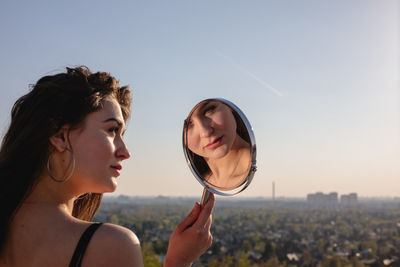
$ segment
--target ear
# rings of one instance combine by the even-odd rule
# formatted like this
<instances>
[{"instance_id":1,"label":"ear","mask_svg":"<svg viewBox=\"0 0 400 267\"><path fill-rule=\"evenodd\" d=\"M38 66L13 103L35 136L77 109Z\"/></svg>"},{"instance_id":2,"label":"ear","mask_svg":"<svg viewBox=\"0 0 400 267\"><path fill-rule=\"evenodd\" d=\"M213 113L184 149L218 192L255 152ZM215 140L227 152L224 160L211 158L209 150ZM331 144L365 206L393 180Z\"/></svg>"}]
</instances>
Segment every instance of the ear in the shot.
<instances>
[{"instance_id":1,"label":"ear","mask_svg":"<svg viewBox=\"0 0 400 267\"><path fill-rule=\"evenodd\" d=\"M69 147L68 135L70 127L68 126L63 126L57 133L50 137L50 142L55 149L59 152L61 152L65 151L65 149Z\"/></svg>"}]
</instances>

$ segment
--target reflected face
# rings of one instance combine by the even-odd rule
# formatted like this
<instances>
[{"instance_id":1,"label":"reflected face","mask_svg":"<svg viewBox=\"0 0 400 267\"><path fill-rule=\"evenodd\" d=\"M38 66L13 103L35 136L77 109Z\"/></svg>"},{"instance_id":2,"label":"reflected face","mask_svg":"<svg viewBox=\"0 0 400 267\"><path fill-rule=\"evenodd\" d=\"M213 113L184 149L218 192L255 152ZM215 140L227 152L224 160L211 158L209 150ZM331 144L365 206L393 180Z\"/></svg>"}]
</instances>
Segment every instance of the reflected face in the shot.
<instances>
[{"instance_id":1,"label":"reflected face","mask_svg":"<svg viewBox=\"0 0 400 267\"><path fill-rule=\"evenodd\" d=\"M191 116L187 122L187 140L188 148L194 153L208 159L216 159L224 157L229 152L236 137L236 122L231 109L226 105L218 101L207 101L202 103L193 111Z\"/></svg>"}]
</instances>

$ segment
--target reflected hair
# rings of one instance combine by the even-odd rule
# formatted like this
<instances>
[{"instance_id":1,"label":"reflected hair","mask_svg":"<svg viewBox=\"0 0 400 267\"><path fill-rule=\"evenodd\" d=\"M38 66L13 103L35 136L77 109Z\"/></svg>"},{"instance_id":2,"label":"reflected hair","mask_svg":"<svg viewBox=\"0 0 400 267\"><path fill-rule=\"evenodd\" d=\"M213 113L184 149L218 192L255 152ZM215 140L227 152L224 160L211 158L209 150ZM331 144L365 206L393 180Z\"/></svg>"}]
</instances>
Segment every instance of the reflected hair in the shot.
<instances>
[{"instance_id":1,"label":"reflected hair","mask_svg":"<svg viewBox=\"0 0 400 267\"><path fill-rule=\"evenodd\" d=\"M204 158L194 153L188 149L188 153L198 172L203 177L211 172L211 171L207 163ZM249 144L250 144L250 137L245 124L237 112L231 108L231 110L237 125L236 132L239 136ZM186 130L188 126L186 123ZM185 122L188 123L189 119ZM225 103L222 104L226 105Z\"/></svg>"},{"instance_id":2,"label":"reflected hair","mask_svg":"<svg viewBox=\"0 0 400 267\"><path fill-rule=\"evenodd\" d=\"M87 115L102 109L105 98L110 96L116 99L120 105L123 117L125 121L129 118L131 99L130 91L128 86L119 87L119 81L106 72L100 72L92 73L85 65L74 68L66 68L66 72L43 77L32 87L29 92L18 99L13 106L11 113L11 123L2 141L0 151L0 209L2 213L0 221L0 254L5 244L12 219L22 203L29 195L37 183L45 167L52 148L49 139L60 130L62 126L69 125L71 129L76 129L82 126ZM102 194L88 192L75 200L73 210L73 216L83 220L92 220L101 202Z\"/></svg>"}]
</instances>

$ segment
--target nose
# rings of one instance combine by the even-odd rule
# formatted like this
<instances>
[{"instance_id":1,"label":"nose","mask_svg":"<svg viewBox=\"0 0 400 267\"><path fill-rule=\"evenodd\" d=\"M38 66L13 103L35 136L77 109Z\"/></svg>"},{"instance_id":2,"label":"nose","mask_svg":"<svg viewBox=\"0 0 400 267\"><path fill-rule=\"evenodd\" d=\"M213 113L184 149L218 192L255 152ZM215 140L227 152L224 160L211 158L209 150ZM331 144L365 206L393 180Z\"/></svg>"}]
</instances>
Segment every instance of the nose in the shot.
<instances>
[{"instance_id":1,"label":"nose","mask_svg":"<svg viewBox=\"0 0 400 267\"><path fill-rule=\"evenodd\" d=\"M130 158L131 155L125 143L121 138L119 144L118 142L118 147L116 152L116 156L122 160L124 160Z\"/></svg>"},{"instance_id":2,"label":"nose","mask_svg":"<svg viewBox=\"0 0 400 267\"><path fill-rule=\"evenodd\" d=\"M210 122L206 120L199 120L198 127L199 127L200 137L204 138L205 137L210 137L212 134L214 130L211 126Z\"/></svg>"}]
</instances>

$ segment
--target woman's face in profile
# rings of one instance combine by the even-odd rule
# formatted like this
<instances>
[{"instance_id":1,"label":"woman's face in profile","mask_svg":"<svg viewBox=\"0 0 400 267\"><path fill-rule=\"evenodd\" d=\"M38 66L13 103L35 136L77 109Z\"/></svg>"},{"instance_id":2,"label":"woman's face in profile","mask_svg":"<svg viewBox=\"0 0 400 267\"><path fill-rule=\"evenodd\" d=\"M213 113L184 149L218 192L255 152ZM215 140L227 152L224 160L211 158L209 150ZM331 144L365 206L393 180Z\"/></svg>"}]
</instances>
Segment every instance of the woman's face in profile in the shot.
<instances>
[{"instance_id":1,"label":"woman's face in profile","mask_svg":"<svg viewBox=\"0 0 400 267\"><path fill-rule=\"evenodd\" d=\"M79 177L78 182L79 186L87 192L94 192L99 193L115 191L117 184L117 178L120 174L123 161L131 156L123 140L123 133L125 129L125 123L119 103L113 97L108 97L103 103L103 107L101 110L91 113L86 117L83 128L71 131L71 144L73 148L76 159L76 167L74 175Z\"/></svg>"},{"instance_id":2,"label":"woman's face in profile","mask_svg":"<svg viewBox=\"0 0 400 267\"><path fill-rule=\"evenodd\" d=\"M198 107L194 111L189 119L188 124L187 136L188 148L194 153L205 158L212 159L216 159L224 157L229 152L236 137L236 122L231 109L226 105L218 101L208 101L203 103Z\"/></svg>"}]
</instances>

